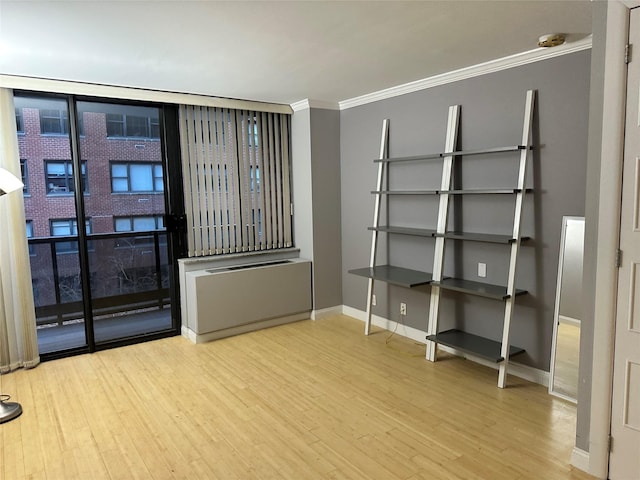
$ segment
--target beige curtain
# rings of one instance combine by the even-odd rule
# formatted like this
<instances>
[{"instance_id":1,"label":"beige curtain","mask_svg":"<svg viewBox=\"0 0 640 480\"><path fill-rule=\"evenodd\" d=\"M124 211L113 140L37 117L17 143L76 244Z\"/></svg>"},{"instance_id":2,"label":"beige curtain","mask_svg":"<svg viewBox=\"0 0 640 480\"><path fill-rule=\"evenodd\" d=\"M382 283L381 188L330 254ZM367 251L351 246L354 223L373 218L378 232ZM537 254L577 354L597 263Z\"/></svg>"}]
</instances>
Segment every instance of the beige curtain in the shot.
<instances>
[{"instance_id":1,"label":"beige curtain","mask_svg":"<svg viewBox=\"0 0 640 480\"><path fill-rule=\"evenodd\" d=\"M40 361L39 356L35 323L35 313L26 230L26 225L23 198L20 191L0 196L0 374L22 367L29 368L37 365ZM11 172L19 178L21 177L13 95L11 90L0 88L0 166Z\"/></svg>"}]
</instances>

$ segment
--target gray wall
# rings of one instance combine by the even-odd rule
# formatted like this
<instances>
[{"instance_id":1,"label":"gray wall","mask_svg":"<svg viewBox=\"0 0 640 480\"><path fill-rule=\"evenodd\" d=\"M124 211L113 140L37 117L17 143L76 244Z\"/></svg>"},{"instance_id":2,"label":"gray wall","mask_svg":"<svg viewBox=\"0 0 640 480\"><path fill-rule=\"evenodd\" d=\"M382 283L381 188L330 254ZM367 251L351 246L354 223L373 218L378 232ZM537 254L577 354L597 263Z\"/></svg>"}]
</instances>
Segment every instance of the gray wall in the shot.
<instances>
[{"instance_id":1,"label":"gray wall","mask_svg":"<svg viewBox=\"0 0 640 480\"><path fill-rule=\"evenodd\" d=\"M458 148L473 149L520 143L526 90L538 90L534 134L539 148L532 163L528 182L536 191L526 200L522 233L534 239L522 247L518 265L517 286L531 293L518 299L512 329L512 343L527 350L517 361L548 372L550 359L558 255L563 215L584 216L589 100L590 51L584 51L341 111L342 249L343 304L365 311L367 280L347 273L348 269L367 266L371 236L367 228L372 222L376 167L371 160L378 156L382 119L390 118L390 157L442 151L444 146L448 105L462 105ZM476 297L443 292L440 329L457 327L476 334L500 338L503 310L500 303ZM508 247L467 242L448 242L444 274L476 280L478 262L487 263L487 282L505 284L508 267ZM514 203L511 199L475 196L454 201L449 226L470 231L510 234ZM508 187L515 184L517 155L499 157L467 158L460 163L458 188ZM409 290L376 282L378 304L373 314L399 321L399 302L407 302L406 325L426 331L428 314L428 287ZM378 252L378 262L432 271L433 240L382 236ZM438 200L434 198L394 198L382 212L383 220L390 217L398 225L435 227ZM389 177L391 188L434 188L439 185L441 172L439 162L393 166Z\"/></svg>"},{"instance_id":2,"label":"gray wall","mask_svg":"<svg viewBox=\"0 0 640 480\"><path fill-rule=\"evenodd\" d=\"M314 281L314 309L318 310L342 305L342 292L341 273L342 259L340 247L341 233L340 148L340 111L311 108L311 147L313 188L312 192L314 229L313 233L314 255L313 275Z\"/></svg>"},{"instance_id":3,"label":"gray wall","mask_svg":"<svg viewBox=\"0 0 640 480\"><path fill-rule=\"evenodd\" d=\"M601 172L602 128L603 117L607 8L606 2L592 2L592 54L590 80L590 115L588 145L588 162L586 182L587 195L585 201L585 239L584 248L585 252L597 252L600 180ZM578 397L576 428L576 447L589 452L591 400L595 300L597 267L597 255L588 253L584 258L583 269L583 286L584 308L582 313L580 347Z\"/></svg>"},{"instance_id":4,"label":"gray wall","mask_svg":"<svg viewBox=\"0 0 640 480\"><path fill-rule=\"evenodd\" d=\"M300 250L300 256L312 260L313 310L319 310L342 305L341 265L342 261L340 246L341 237L340 206L341 201L340 188L340 118L338 110L304 109L294 113L292 120L292 155L294 218L294 236L295 244Z\"/></svg>"},{"instance_id":5,"label":"gray wall","mask_svg":"<svg viewBox=\"0 0 640 480\"><path fill-rule=\"evenodd\" d=\"M311 122L309 109L296 112L292 117L291 131L292 145L292 195L294 207L293 229L295 246L300 249L300 256L308 259L313 260L313 216L312 183L311 141L310 128Z\"/></svg>"}]
</instances>

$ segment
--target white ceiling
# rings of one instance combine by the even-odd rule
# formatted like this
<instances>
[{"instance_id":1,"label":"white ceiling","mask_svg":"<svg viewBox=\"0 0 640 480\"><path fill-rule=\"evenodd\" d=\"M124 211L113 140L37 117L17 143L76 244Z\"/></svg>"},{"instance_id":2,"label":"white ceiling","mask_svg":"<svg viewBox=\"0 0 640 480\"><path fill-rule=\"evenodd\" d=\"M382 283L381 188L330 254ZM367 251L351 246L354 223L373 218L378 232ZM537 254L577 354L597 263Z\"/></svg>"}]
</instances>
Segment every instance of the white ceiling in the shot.
<instances>
[{"instance_id":1,"label":"white ceiling","mask_svg":"<svg viewBox=\"0 0 640 480\"><path fill-rule=\"evenodd\" d=\"M306 98L333 103L450 71L537 48L536 41L541 34L560 32L568 34L568 41L581 40L591 32L591 4L587 0L441 1L289 1L230 2L177 0L171 1L20 1L0 0L0 73L154 89L289 104Z\"/></svg>"}]
</instances>

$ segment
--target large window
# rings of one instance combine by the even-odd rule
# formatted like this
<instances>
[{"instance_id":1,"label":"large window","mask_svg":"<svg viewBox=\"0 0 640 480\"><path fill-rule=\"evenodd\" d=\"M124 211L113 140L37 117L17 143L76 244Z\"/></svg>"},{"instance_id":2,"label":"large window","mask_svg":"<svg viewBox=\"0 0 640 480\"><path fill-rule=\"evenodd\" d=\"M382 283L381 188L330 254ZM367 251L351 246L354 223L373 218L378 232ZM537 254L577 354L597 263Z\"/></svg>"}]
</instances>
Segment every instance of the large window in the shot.
<instances>
[{"instance_id":1,"label":"large window","mask_svg":"<svg viewBox=\"0 0 640 480\"><path fill-rule=\"evenodd\" d=\"M289 115L204 107L180 106L180 124L184 186L188 207L187 212L189 256L199 256L292 247L289 145Z\"/></svg>"},{"instance_id":2,"label":"large window","mask_svg":"<svg viewBox=\"0 0 640 480\"><path fill-rule=\"evenodd\" d=\"M159 138L159 133L160 129L158 117L149 117L132 115L116 114L109 113L106 115L107 127L107 137L123 137L146 138Z\"/></svg>"},{"instance_id":3,"label":"large window","mask_svg":"<svg viewBox=\"0 0 640 480\"><path fill-rule=\"evenodd\" d=\"M72 194L75 190L73 171L73 166L71 160L48 160L45 162L46 168L46 182L47 194L51 195ZM83 193L87 193L87 181L86 162L82 162L81 169Z\"/></svg>"},{"instance_id":4,"label":"large window","mask_svg":"<svg viewBox=\"0 0 640 480\"><path fill-rule=\"evenodd\" d=\"M29 248L31 275L36 303L36 320L40 353L45 355L70 349L94 350L96 345L111 341L126 342L129 337L165 335L178 332L177 311L172 303L177 292L172 271L177 254L183 257L184 232L164 228L163 216L168 208L179 220L183 213L178 132L178 106L104 99L80 99L73 95L13 91L16 124L23 132L16 137L25 189L24 207ZM110 318L108 329L96 328L106 318ZM173 194L170 198L163 195L169 184ZM107 115L109 115L109 136L107 130ZM94 300L87 309L89 298Z\"/></svg>"},{"instance_id":5,"label":"large window","mask_svg":"<svg viewBox=\"0 0 640 480\"><path fill-rule=\"evenodd\" d=\"M164 184L162 166L160 163L143 163L121 162L111 162L111 180L113 193L135 193L164 192Z\"/></svg>"}]
</instances>

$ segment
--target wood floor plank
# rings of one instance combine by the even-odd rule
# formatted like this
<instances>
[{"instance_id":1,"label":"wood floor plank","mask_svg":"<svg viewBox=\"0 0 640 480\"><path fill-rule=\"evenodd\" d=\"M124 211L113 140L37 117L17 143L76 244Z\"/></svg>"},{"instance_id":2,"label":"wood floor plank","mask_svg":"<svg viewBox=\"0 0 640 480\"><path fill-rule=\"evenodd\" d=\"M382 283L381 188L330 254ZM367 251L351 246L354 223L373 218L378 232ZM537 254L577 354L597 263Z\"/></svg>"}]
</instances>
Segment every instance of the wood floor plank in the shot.
<instances>
[{"instance_id":1,"label":"wood floor plank","mask_svg":"<svg viewBox=\"0 0 640 480\"><path fill-rule=\"evenodd\" d=\"M436 364L424 360L424 345L377 329L365 338L361 322L339 315L317 321L304 321L198 345L176 337L44 363L34 369L17 371L1 377L1 388L23 404L24 414L0 428L0 476L4 479L167 479L198 478L231 480L278 479L458 480L462 479L587 480L589 476L570 467L569 460L575 436L575 405L548 395L545 388L511 376L509 389L495 388L495 371L444 353Z\"/></svg>"}]
</instances>

